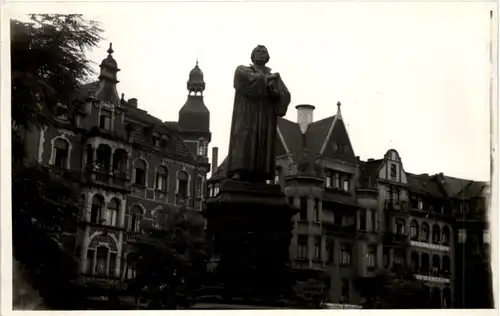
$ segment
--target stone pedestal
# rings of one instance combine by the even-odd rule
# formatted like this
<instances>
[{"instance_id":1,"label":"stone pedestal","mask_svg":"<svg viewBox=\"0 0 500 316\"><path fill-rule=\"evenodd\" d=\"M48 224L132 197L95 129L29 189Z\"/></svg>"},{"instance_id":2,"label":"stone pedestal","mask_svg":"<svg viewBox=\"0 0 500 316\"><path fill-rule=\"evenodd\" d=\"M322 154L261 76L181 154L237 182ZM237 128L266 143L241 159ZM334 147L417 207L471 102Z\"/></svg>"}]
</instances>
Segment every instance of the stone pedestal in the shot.
<instances>
[{"instance_id":1,"label":"stone pedestal","mask_svg":"<svg viewBox=\"0 0 500 316\"><path fill-rule=\"evenodd\" d=\"M276 302L285 300L292 290L292 281L289 274L289 249L293 228L292 217L298 210L287 203L279 185L256 184L226 180L221 183L218 195L207 202L204 212L207 219L207 234L212 247L213 257L219 258L213 277L220 290L219 295L225 303L259 300L267 305Z\"/></svg>"}]
</instances>

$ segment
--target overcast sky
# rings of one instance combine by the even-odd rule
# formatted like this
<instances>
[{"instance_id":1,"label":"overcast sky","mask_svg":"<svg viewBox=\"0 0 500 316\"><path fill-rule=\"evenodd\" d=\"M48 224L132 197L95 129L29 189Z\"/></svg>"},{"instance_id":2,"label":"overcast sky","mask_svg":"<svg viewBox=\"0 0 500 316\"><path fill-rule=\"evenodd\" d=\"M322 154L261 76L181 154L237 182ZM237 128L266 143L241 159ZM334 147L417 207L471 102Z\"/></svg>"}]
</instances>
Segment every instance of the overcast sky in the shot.
<instances>
[{"instance_id":1,"label":"overcast sky","mask_svg":"<svg viewBox=\"0 0 500 316\"><path fill-rule=\"evenodd\" d=\"M107 39L90 56L97 64L105 57L109 41L113 42L114 56L120 68L118 90L128 98L136 97L141 108L165 121L177 120L179 110L187 99L186 82L198 56L206 80L205 103L211 112L212 146L219 146L219 163L227 155L234 93L232 83L235 66L249 64L251 50L258 44L266 45L271 55L269 66L281 74L293 97L286 118L295 121L297 117L295 105L305 103L315 105L314 119L318 120L336 113L336 102L341 100L343 117L346 122L355 153L363 159L380 158L391 147L400 153L406 171L414 173L443 173L452 176L483 180L489 180L489 10L495 5L485 2L403 3L399 2L263 3L204 3L200 2L170 3L139 2L114 4L84 3L35 6L32 2L26 5L11 5L17 15L26 12L61 12L69 9L101 22Z\"/></svg>"}]
</instances>

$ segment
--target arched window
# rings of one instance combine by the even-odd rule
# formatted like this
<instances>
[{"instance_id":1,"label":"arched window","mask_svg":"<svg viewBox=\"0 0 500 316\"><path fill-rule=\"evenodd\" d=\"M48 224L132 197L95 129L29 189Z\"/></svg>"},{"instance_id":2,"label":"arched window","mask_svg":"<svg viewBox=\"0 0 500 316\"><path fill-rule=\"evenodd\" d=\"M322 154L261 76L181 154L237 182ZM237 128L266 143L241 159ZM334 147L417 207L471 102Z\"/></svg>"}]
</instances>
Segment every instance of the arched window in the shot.
<instances>
[{"instance_id":1,"label":"arched window","mask_svg":"<svg viewBox=\"0 0 500 316\"><path fill-rule=\"evenodd\" d=\"M425 221L421 226L421 240L427 242L429 241L429 226Z\"/></svg>"},{"instance_id":2,"label":"arched window","mask_svg":"<svg viewBox=\"0 0 500 316\"><path fill-rule=\"evenodd\" d=\"M416 220L412 220L411 224L410 225L410 235L411 239L416 240L418 239L419 235L419 228L418 224Z\"/></svg>"},{"instance_id":3,"label":"arched window","mask_svg":"<svg viewBox=\"0 0 500 316\"><path fill-rule=\"evenodd\" d=\"M107 275L108 273L108 258L109 248L104 246L98 246L97 249L96 262L97 260L96 269L96 273L99 275Z\"/></svg>"},{"instance_id":4,"label":"arched window","mask_svg":"<svg viewBox=\"0 0 500 316\"><path fill-rule=\"evenodd\" d=\"M66 169L70 166L68 166L69 152L69 145L67 141L63 139L59 138L57 139L56 139L54 143L53 155L53 165L60 168Z\"/></svg>"},{"instance_id":5,"label":"arched window","mask_svg":"<svg viewBox=\"0 0 500 316\"><path fill-rule=\"evenodd\" d=\"M184 198L188 197L188 182L189 176L187 172L185 171L179 171L178 173L177 186L177 193L179 197Z\"/></svg>"},{"instance_id":6,"label":"arched window","mask_svg":"<svg viewBox=\"0 0 500 316\"><path fill-rule=\"evenodd\" d=\"M102 220L104 201L103 197L99 195L94 195L93 200L92 198L91 213L91 220L90 218L91 223L100 224L101 224Z\"/></svg>"},{"instance_id":7,"label":"arched window","mask_svg":"<svg viewBox=\"0 0 500 316\"><path fill-rule=\"evenodd\" d=\"M429 254L425 253L422 253L421 256L421 269L422 273L427 273L429 272L430 260Z\"/></svg>"},{"instance_id":8,"label":"arched window","mask_svg":"<svg viewBox=\"0 0 500 316\"><path fill-rule=\"evenodd\" d=\"M450 230L448 226L444 226L442 232L442 241L444 245L449 245L450 241Z\"/></svg>"},{"instance_id":9,"label":"arched window","mask_svg":"<svg viewBox=\"0 0 500 316\"><path fill-rule=\"evenodd\" d=\"M449 276L451 272L451 263L450 256L449 258L446 254L442 259L442 267L441 269L443 277L449 277Z\"/></svg>"},{"instance_id":10,"label":"arched window","mask_svg":"<svg viewBox=\"0 0 500 316\"><path fill-rule=\"evenodd\" d=\"M165 192L167 191L168 171L165 166L159 166L157 171L156 176L155 186L156 190L160 191Z\"/></svg>"},{"instance_id":11,"label":"arched window","mask_svg":"<svg viewBox=\"0 0 500 316\"><path fill-rule=\"evenodd\" d=\"M439 271L441 266L440 265L440 259L439 255L433 255L432 260L432 273L433 275L437 275Z\"/></svg>"},{"instance_id":12,"label":"arched window","mask_svg":"<svg viewBox=\"0 0 500 316\"><path fill-rule=\"evenodd\" d=\"M411 267L414 273L417 273L419 270L419 254L416 252L412 252L411 255Z\"/></svg>"},{"instance_id":13,"label":"arched window","mask_svg":"<svg viewBox=\"0 0 500 316\"><path fill-rule=\"evenodd\" d=\"M117 224L117 220L119 212L120 202L118 199L114 198L113 198L108 205L107 224L111 226L116 226Z\"/></svg>"},{"instance_id":14,"label":"arched window","mask_svg":"<svg viewBox=\"0 0 500 316\"><path fill-rule=\"evenodd\" d=\"M441 237L441 232L440 227L436 224L434 224L432 228L432 241L435 245L436 244L440 243Z\"/></svg>"},{"instance_id":15,"label":"arched window","mask_svg":"<svg viewBox=\"0 0 500 316\"><path fill-rule=\"evenodd\" d=\"M133 206L130 210L129 214L127 214L127 221L126 226L128 230L135 232L140 232L141 227L140 226L144 216L143 212L141 208L137 206Z\"/></svg>"},{"instance_id":16,"label":"arched window","mask_svg":"<svg viewBox=\"0 0 500 316\"><path fill-rule=\"evenodd\" d=\"M137 185L144 186L146 185L146 163L141 159L137 159L134 166L135 179L134 183Z\"/></svg>"},{"instance_id":17,"label":"arched window","mask_svg":"<svg viewBox=\"0 0 500 316\"><path fill-rule=\"evenodd\" d=\"M451 308L451 302L452 300L451 295L451 291L449 287L443 289L443 308Z\"/></svg>"}]
</instances>

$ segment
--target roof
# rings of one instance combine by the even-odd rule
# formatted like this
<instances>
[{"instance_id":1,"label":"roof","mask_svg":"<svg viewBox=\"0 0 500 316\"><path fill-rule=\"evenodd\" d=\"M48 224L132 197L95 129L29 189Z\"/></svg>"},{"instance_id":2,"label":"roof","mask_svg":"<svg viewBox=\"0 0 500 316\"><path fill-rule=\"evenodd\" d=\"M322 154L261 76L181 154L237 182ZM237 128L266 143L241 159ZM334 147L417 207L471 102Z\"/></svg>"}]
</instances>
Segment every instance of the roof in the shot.
<instances>
[{"instance_id":1,"label":"roof","mask_svg":"<svg viewBox=\"0 0 500 316\"><path fill-rule=\"evenodd\" d=\"M439 198L447 198L446 192L442 188L437 177L435 176L429 176L428 174L424 174L418 175L406 172L407 180L411 191L415 193L423 194L428 195Z\"/></svg>"},{"instance_id":2,"label":"roof","mask_svg":"<svg viewBox=\"0 0 500 316\"><path fill-rule=\"evenodd\" d=\"M148 114L148 112L142 109L126 105L126 119L132 120L152 129L168 136L169 140L166 150L169 158L170 156L171 158L189 163L196 163L195 159L187 147L178 131L176 122L164 122L155 116ZM77 93L81 97L94 97L99 82L91 82L81 86ZM142 145L150 144L149 143L144 129L140 126L133 130L134 141Z\"/></svg>"},{"instance_id":3,"label":"roof","mask_svg":"<svg viewBox=\"0 0 500 316\"><path fill-rule=\"evenodd\" d=\"M377 160L373 160L365 162L360 161L359 166L359 177L358 182L359 188L363 188L368 189L376 188L377 184L376 180L378 177L378 172L384 160L382 158Z\"/></svg>"}]
</instances>

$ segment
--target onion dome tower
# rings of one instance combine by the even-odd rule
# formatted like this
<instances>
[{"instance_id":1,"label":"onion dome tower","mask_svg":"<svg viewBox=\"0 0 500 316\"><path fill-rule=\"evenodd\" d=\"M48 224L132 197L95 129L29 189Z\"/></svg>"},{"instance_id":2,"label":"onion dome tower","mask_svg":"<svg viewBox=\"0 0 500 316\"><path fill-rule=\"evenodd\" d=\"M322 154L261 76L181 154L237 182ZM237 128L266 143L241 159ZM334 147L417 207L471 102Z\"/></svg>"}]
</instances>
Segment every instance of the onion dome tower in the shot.
<instances>
[{"instance_id":1,"label":"onion dome tower","mask_svg":"<svg viewBox=\"0 0 500 316\"><path fill-rule=\"evenodd\" d=\"M203 72L199 66L198 61L196 61L195 67L190 71L187 83L188 96L186 102L180 110L178 124L179 130L191 151L196 156L206 157L208 145L211 140L210 123L210 113L208 109L204 104L203 93L205 89L205 85Z\"/></svg>"}]
</instances>

